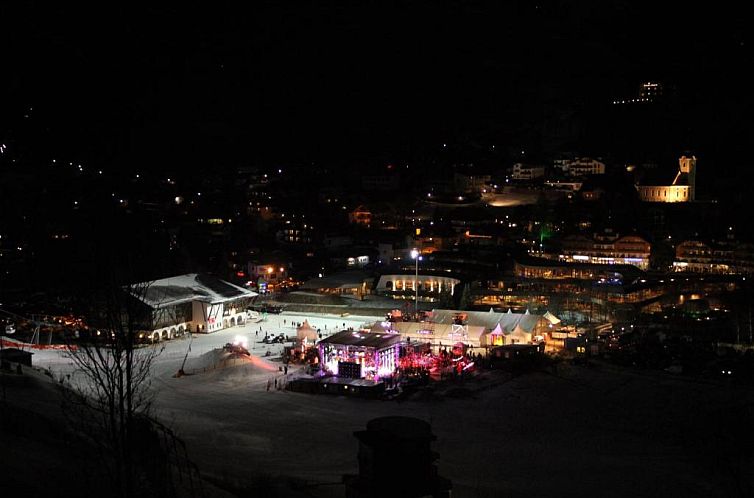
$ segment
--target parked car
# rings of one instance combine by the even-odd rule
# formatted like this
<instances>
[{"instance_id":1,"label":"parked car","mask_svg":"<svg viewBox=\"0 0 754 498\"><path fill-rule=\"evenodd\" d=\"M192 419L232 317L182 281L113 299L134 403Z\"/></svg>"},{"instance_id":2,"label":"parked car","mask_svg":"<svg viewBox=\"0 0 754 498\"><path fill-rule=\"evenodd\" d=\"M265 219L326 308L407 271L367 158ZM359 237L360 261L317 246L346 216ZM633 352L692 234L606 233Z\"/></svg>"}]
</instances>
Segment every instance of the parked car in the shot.
<instances>
[{"instance_id":1,"label":"parked car","mask_svg":"<svg viewBox=\"0 0 754 498\"><path fill-rule=\"evenodd\" d=\"M276 336L271 335L269 336L265 336L265 337L262 342L266 343L267 344L283 343L287 340L286 339L285 335L281 333L282 334L280 334Z\"/></svg>"}]
</instances>

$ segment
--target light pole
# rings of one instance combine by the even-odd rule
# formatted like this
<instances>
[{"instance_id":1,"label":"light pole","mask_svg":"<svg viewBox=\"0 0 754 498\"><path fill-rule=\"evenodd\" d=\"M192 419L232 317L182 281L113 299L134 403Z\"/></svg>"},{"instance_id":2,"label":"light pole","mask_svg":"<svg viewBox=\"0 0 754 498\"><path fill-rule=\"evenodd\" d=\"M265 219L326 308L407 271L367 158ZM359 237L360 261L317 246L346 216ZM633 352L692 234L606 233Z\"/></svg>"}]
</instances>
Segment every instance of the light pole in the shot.
<instances>
[{"instance_id":1,"label":"light pole","mask_svg":"<svg viewBox=\"0 0 754 498\"><path fill-rule=\"evenodd\" d=\"M415 299L415 318L418 317L418 271L419 251L415 248L411 250L411 256L415 261L415 277L414 281Z\"/></svg>"}]
</instances>

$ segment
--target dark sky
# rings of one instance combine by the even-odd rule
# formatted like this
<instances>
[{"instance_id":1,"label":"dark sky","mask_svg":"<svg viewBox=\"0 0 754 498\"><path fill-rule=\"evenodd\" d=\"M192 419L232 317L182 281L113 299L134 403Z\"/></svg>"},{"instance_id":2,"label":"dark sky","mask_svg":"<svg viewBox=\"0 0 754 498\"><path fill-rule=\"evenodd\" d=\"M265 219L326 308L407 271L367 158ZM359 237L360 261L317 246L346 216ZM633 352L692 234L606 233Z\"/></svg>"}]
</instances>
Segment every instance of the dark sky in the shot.
<instances>
[{"instance_id":1,"label":"dark sky","mask_svg":"<svg viewBox=\"0 0 754 498\"><path fill-rule=\"evenodd\" d=\"M635 93L640 81L654 79L676 88L691 117L687 125L698 146L713 155L731 157L746 150L752 109L748 17L739 6L679 4L676 11L649 1L561 2L481 2L477 1L413 2L273 2L249 2L247 9L211 2L181 7L91 6L76 6L66 1L50 7L28 2L0 6L2 57L0 133L17 137L26 120L34 119L39 147L109 164L175 168L275 160L352 158L388 152L409 153L468 134L483 142L514 141L521 124L557 110L591 109L615 98Z\"/></svg>"}]
</instances>

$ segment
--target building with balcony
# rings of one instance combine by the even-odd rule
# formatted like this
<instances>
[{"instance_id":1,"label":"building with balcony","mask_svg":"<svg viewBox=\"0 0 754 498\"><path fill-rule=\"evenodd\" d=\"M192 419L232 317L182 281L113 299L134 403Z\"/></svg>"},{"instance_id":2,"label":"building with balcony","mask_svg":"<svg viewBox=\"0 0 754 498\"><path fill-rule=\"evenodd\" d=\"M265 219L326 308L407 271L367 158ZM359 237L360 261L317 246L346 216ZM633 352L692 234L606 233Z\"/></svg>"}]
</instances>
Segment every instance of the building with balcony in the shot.
<instances>
[{"instance_id":1,"label":"building with balcony","mask_svg":"<svg viewBox=\"0 0 754 498\"><path fill-rule=\"evenodd\" d=\"M634 235L622 236L609 230L595 235L591 238L581 235L573 235L565 237L561 242L561 250L557 257L560 261L570 262L617 265L633 265L645 271L649 266L649 259L651 251L651 244L641 237Z\"/></svg>"},{"instance_id":2,"label":"building with balcony","mask_svg":"<svg viewBox=\"0 0 754 498\"><path fill-rule=\"evenodd\" d=\"M589 175L599 175L605 173L605 163L599 160L586 157L577 157L573 159L563 161L562 166L561 166L570 177L581 177Z\"/></svg>"},{"instance_id":3,"label":"building with balcony","mask_svg":"<svg viewBox=\"0 0 754 498\"><path fill-rule=\"evenodd\" d=\"M754 274L754 247L750 244L729 241L721 242L704 242L697 240L690 240L679 243L676 247L676 254L672 269L677 272L707 273L714 274Z\"/></svg>"},{"instance_id":4,"label":"building with balcony","mask_svg":"<svg viewBox=\"0 0 754 498\"><path fill-rule=\"evenodd\" d=\"M517 163L513 165L512 172L512 178L515 180L531 180L543 177L545 173L545 167L521 163Z\"/></svg>"}]
</instances>

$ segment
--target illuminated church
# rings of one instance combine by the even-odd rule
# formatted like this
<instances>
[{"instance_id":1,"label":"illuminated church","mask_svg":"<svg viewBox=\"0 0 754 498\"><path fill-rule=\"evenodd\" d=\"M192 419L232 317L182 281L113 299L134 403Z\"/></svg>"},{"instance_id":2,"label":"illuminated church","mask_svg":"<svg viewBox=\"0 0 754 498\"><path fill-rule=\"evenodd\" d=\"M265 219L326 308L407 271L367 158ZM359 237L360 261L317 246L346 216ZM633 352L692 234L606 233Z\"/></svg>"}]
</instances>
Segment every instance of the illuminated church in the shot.
<instances>
[{"instance_id":1,"label":"illuminated church","mask_svg":"<svg viewBox=\"0 0 754 498\"><path fill-rule=\"evenodd\" d=\"M682 155L679 159L679 169L671 185L637 185L637 188L640 201L649 202L675 203L680 202L691 202L695 200L695 192L696 160L695 156L687 157Z\"/></svg>"}]
</instances>

